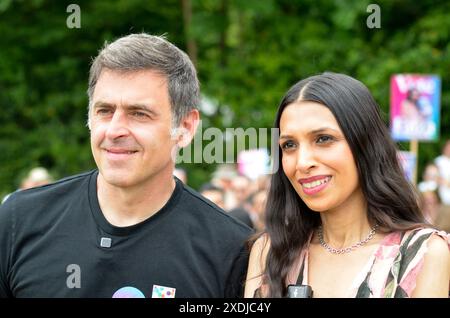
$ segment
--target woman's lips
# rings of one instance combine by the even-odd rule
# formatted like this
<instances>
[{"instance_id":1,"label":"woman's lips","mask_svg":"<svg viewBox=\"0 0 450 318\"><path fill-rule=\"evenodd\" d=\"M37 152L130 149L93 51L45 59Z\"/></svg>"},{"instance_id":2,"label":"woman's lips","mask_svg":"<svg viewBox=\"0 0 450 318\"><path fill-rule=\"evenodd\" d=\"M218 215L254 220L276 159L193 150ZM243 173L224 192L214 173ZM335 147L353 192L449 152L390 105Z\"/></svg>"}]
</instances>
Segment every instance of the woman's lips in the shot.
<instances>
[{"instance_id":1,"label":"woman's lips","mask_svg":"<svg viewBox=\"0 0 450 318\"><path fill-rule=\"evenodd\" d=\"M303 192L308 195L313 195L321 191L328 186L329 183L331 179L331 176L316 176L308 178L300 179L297 181L301 184Z\"/></svg>"}]
</instances>

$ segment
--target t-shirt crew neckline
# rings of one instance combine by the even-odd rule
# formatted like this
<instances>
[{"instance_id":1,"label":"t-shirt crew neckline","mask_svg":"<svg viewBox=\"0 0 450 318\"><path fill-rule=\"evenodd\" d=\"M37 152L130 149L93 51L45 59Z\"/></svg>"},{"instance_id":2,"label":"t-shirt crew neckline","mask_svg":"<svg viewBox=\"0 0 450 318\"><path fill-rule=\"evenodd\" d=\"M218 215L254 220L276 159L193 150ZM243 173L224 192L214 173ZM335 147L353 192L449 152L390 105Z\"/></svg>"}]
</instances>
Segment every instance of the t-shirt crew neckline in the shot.
<instances>
[{"instance_id":1,"label":"t-shirt crew neckline","mask_svg":"<svg viewBox=\"0 0 450 318\"><path fill-rule=\"evenodd\" d=\"M156 223L167 214L174 210L173 208L177 203L181 195L183 187L180 180L175 177L176 184L175 188L170 198L162 208L150 217L139 223L130 226L122 227L112 225L105 217L100 207L97 194L97 179L99 171L95 170L90 176L88 187L88 192L90 208L93 216L96 222L102 229L102 230L111 235L120 236L127 236L137 231L144 226L152 223Z\"/></svg>"}]
</instances>

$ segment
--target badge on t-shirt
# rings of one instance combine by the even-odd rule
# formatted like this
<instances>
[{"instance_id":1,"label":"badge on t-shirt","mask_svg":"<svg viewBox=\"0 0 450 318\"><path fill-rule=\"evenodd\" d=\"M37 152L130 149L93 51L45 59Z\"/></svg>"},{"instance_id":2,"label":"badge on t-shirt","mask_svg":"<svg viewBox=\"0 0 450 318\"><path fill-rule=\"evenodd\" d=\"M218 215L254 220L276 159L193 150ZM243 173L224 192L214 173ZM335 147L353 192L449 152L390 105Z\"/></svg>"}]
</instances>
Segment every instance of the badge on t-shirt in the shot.
<instances>
[{"instance_id":1,"label":"badge on t-shirt","mask_svg":"<svg viewBox=\"0 0 450 318\"><path fill-rule=\"evenodd\" d=\"M175 298L175 294L176 290L175 288L162 286L158 285L153 285L152 298Z\"/></svg>"}]
</instances>

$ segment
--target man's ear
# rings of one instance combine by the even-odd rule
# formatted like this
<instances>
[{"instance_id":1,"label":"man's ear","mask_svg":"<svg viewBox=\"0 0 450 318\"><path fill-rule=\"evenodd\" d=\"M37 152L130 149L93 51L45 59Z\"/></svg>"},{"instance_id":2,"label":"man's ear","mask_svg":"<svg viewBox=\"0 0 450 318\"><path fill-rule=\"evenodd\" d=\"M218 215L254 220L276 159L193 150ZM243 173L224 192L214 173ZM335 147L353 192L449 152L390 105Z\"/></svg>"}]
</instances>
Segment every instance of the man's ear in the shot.
<instances>
[{"instance_id":1,"label":"man's ear","mask_svg":"<svg viewBox=\"0 0 450 318\"><path fill-rule=\"evenodd\" d=\"M200 118L199 112L197 109L193 109L182 119L178 128L177 129L176 140L177 138L177 145L182 148L190 144L195 134L199 124Z\"/></svg>"}]
</instances>

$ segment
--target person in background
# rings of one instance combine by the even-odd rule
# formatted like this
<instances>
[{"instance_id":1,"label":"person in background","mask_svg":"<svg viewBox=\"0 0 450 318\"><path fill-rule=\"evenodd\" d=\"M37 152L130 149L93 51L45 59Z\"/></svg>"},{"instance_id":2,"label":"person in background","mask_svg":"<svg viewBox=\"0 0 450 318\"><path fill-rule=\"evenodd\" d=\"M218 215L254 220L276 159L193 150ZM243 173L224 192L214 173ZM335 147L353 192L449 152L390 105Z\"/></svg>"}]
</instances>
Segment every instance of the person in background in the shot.
<instances>
[{"instance_id":1,"label":"person in background","mask_svg":"<svg viewBox=\"0 0 450 318\"><path fill-rule=\"evenodd\" d=\"M438 189L439 185L441 182L441 180L438 167L434 164L430 163L426 165L426 166L423 173L422 180L418 185L418 189L420 192L435 191Z\"/></svg>"},{"instance_id":2,"label":"person in background","mask_svg":"<svg viewBox=\"0 0 450 318\"><path fill-rule=\"evenodd\" d=\"M238 175L232 179L231 189L232 193L235 199L235 203L228 213L232 216L238 219L252 228L256 230L256 225L255 221L257 221L253 212L252 211L253 197L251 196L252 190L255 187L256 183L252 183L252 181L247 177L243 175Z\"/></svg>"},{"instance_id":3,"label":"person in background","mask_svg":"<svg viewBox=\"0 0 450 318\"><path fill-rule=\"evenodd\" d=\"M266 231L254 242L251 253L244 297L296 297L299 285L309 285L311 297L448 297L450 270L449 235L430 227L419 208L417 195L405 177L397 157L397 149L382 119L379 107L364 84L345 74L325 73L304 79L291 87L282 100L276 116L275 127L279 129L279 160L281 167L273 174L266 209Z\"/></svg>"},{"instance_id":4,"label":"person in background","mask_svg":"<svg viewBox=\"0 0 450 318\"><path fill-rule=\"evenodd\" d=\"M30 170L29 174L25 177L21 183L20 189L27 189L44 185L51 183L53 179L49 173L45 168L41 167L37 167Z\"/></svg>"},{"instance_id":5,"label":"person in background","mask_svg":"<svg viewBox=\"0 0 450 318\"><path fill-rule=\"evenodd\" d=\"M421 209L426 221L431 224L435 225L436 224L436 220L440 212L442 205L436 190L432 191L424 191L420 193L421 205L420 204Z\"/></svg>"},{"instance_id":6,"label":"person in background","mask_svg":"<svg viewBox=\"0 0 450 318\"><path fill-rule=\"evenodd\" d=\"M224 193L224 210L228 211L237 206L237 200L233 191L232 190L232 184L233 180L237 175L236 167L231 164L221 164L216 169L213 174L211 183L218 188L223 189Z\"/></svg>"},{"instance_id":7,"label":"person in background","mask_svg":"<svg viewBox=\"0 0 450 318\"><path fill-rule=\"evenodd\" d=\"M36 167L32 169L31 169L27 175L23 178L17 191L28 189L36 187L45 185L50 183L54 180L48 171L48 170L42 167ZM1 203L3 204L11 195L13 193L10 193L3 198Z\"/></svg>"},{"instance_id":8,"label":"person in background","mask_svg":"<svg viewBox=\"0 0 450 318\"><path fill-rule=\"evenodd\" d=\"M267 190L260 190L255 192L248 196L244 203L228 212L232 216L238 219L246 224L257 232L260 232L264 230L264 216L267 194Z\"/></svg>"},{"instance_id":9,"label":"person in background","mask_svg":"<svg viewBox=\"0 0 450 318\"><path fill-rule=\"evenodd\" d=\"M242 175L237 175L237 176L233 178L231 188L235 198L235 206L233 207L242 207L244 203L249 196L252 192L252 184L251 180L247 177Z\"/></svg>"},{"instance_id":10,"label":"person in background","mask_svg":"<svg viewBox=\"0 0 450 318\"><path fill-rule=\"evenodd\" d=\"M421 197L421 209L423 213L425 218L430 224L434 224L439 212L441 205L441 201L437 192L441 180L437 166L432 163L426 165L423 173L422 180L418 185L418 189L420 193Z\"/></svg>"},{"instance_id":11,"label":"person in background","mask_svg":"<svg viewBox=\"0 0 450 318\"><path fill-rule=\"evenodd\" d=\"M215 186L211 183L207 183L203 185L202 185L199 191L200 194L215 204L222 209L224 209L224 191L220 188Z\"/></svg>"},{"instance_id":12,"label":"person in background","mask_svg":"<svg viewBox=\"0 0 450 318\"><path fill-rule=\"evenodd\" d=\"M249 199L250 207L250 215L253 223L253 227L255 230L260 232L264 230L265 226L265 212L267 196L267 190L263 189L256 192L251 195Z\"/></svg>"},{"instance_id":13,"label":"person in background","mask_svg":"<svg viewBox=\"0 0 450 318\"><path fill-rule=\"evenodd\" d=\"M434 162L439 170L439 174L441 178L441 183L440 181L438 192L441 200L444 205L450 206L450 140L447 140L444 145L442 150L442 154L436 158Z\"/></svg>"},{"instance_id":14,"label":"person in background","mask_svg":"<svg viewBox=\"0 0 450 318\"><path fill-rule=\"evenodd\" d=\"M437 214L437 216L434 222L434 226L435 225L437 229L450 233L450 206L444 205L441 204Z\"/></svg>"},{"instance_id":15,"label":"person in background","mask_svg":"<svg viewBox=\"0 0 450 318\"><path fill-rule=\"evenodd\" d=\"M268 174L264 174L259 176L258 177L256 180L256 191L264 190L267 192L270 186L270 175Z\"/></svg>"}]
</instances>

